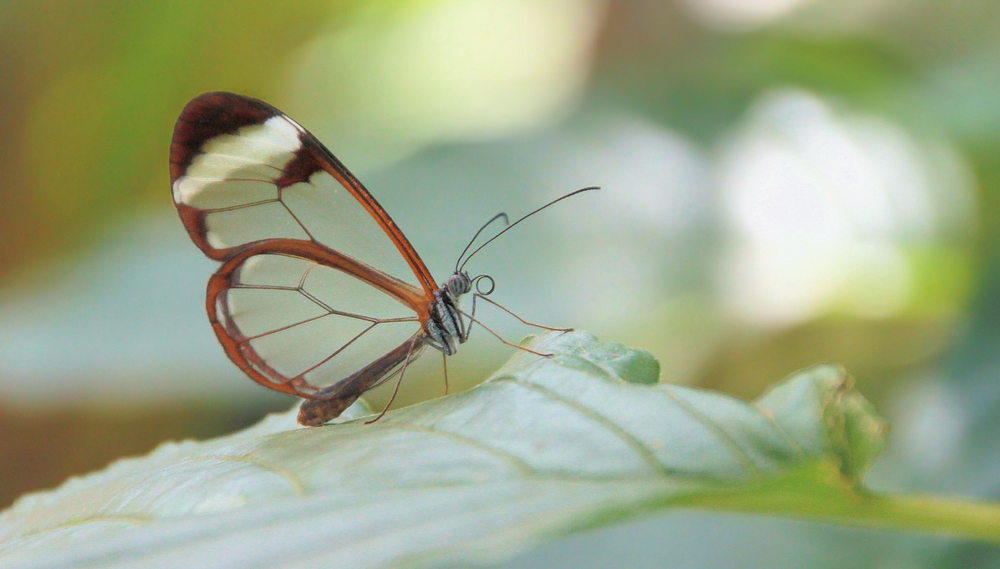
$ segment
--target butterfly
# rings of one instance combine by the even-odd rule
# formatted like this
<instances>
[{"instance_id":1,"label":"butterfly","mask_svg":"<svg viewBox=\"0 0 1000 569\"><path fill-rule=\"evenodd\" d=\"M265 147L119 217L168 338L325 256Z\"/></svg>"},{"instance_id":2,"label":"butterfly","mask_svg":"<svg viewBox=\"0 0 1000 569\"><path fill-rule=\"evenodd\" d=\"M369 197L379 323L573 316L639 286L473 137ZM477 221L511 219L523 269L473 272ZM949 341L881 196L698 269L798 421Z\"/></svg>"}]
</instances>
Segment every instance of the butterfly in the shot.
<instances>
[{"instance_id":1,"label":"butterfly","mask_svg":"<svg viewBox=\"0 0 1000 569\"><path fill-rule=\"evenodd\" d=\"M454 273L439 286L406 236L365 187L316 137L271 105L256 99L232 93L210 92L190 100L176 123L170 150L170 172L173 201L189 236L207 257L223 263L208 281L206 304L209 321L227 356L255 382L271 389L305 398L297 420L304 425L320 425L338 416L363 393L398 375L397 389L407 366L429 346L448 356L468 339L475 317L475 299L485 299L494 289L493 279L485 275L471 277L463 265L489 241L462 260L472 244L490 223L508 218L500 213L478 231L457 262ZM463 312L458 301L476 285L471 313ZM571 195L596 188L585 188L566 195L508 225L495 238L530 215Z\"/></svg>"}]
</instances>

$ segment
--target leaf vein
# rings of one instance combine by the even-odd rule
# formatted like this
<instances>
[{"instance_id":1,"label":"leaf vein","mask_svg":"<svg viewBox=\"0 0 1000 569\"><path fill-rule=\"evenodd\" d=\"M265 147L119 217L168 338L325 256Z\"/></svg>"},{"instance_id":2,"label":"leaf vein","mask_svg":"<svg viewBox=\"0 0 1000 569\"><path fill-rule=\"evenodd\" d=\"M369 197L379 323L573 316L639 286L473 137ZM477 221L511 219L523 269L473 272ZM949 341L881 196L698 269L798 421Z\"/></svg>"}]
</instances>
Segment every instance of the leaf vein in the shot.
<instances>
[{"instance_id":1,"label":"leaf vein","mask_svg":"<svg viewBox=\"0 0 1000 569\"><path fill-rule=\"evenodd\" d=\"M694 419L705 426L708 430L714 432L723 444L731 449L737 460L749 471L756 477L761 474L760 470L735 439L714 421L704 414L675 395L670 388L671 386L665 385L662 391L682 409L688 413Z\"/></svg>"},{"instance_id":2,"label":"leaf vein","mask_svg":"<svg viewBox=\"0 0 1000 569\"><path fill-rule=\"evenodd\" d=\"M585 415L596 422L625 443L656 472L664 477L669 477L675 474L663 465L656 456L653 450L648 447L639 439L607 417L588 407L544 387L523 381L513 376L493 377L492 382L506 381L541 394L552 400L567 406Z\"/></svg>"},{"instance_id":3,"label":"leaf vein","mask_svg":"<svg viewBox=\"0 0 1000 569\"><path fill-rule=\"evenodd\" d=\"M382 429L393 429L424 433L447 439L467 445L489 453L502 459L507 462L524 476L538 475L538 471L522 460L501 450L478 441L451 431L442 431L429 426L386 422L378 425Z\"/></svg>"},{"instance_id":4,"label":"leaf vein","mask_svg":"<svg viewBox=\"0 0 1000 569\"><path fill-rule=\"evenodd\" d=\"M216 460L222 462L235 462L248 464L256 466L272 472L287 480L292 487L295 495L303 495L305 492L305 485L301 479L290 471L266 461L260 460L248 455L209 455L200 457L192 457L187 460L194 461L209 461Z\"/></svg>"}]
</instances>

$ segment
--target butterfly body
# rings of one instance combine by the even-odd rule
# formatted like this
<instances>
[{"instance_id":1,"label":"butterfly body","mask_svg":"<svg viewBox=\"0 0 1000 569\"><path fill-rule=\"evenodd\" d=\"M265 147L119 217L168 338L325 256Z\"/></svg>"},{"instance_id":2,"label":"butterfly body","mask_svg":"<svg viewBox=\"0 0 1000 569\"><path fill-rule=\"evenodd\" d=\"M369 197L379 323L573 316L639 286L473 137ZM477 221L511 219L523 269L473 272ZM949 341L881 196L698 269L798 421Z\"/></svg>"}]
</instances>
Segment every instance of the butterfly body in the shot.
<instances>
[{"instance_id":1,"label":"butterfly body","mask_svg":"<svg viewBox=\"0 0 1000 569\"><path fill-rule=\"evenodd\" d=\"M441 351L446 355L452 355L457 352L457 345L465 342L468 338L468 331L458 306L461 296L469 292L472 287L472 280L468 274L463 272L456 272L439 289L434 292L434 300L430 308L430 316L424 324L424 331L428 337L430 345Z\"/></svg>"}]
</instances>

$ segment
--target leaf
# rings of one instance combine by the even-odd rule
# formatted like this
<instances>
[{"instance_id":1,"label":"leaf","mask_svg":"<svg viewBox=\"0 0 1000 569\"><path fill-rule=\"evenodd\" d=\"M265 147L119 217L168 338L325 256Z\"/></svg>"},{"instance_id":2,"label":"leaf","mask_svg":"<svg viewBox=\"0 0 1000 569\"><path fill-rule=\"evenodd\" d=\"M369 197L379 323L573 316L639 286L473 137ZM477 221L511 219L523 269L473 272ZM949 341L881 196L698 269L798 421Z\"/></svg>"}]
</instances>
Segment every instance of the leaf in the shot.
<instances>
[{"instance_id":1,"label":"leaf","mask_svg":"<svg viewBox=\"0 0 1000 569\"><path fill-rule=\"evenodd\" d=\"M897 527L976 532L922 517L897 500L894 513L880 510L887 502L860 487L862 475L884 446L887 428L839 367L819 366L799 373L749 405L724 395L656 382L660 364L648 353L579 332L535 338L531 348L557 354L546 360L520 351L488 381L473 390L395 411L370 426L356 419L371 412L358 404L347 411L346 423L301 429L294 424L295 411L271 417L241 433L211 441L164 444L148 456L118 461L103 471L69 481L56 490L25 496L0 516L0 567L419 567L494 562L573 531L621 520L667 506L708 507ZM991 506L969 506L981 516L980 538L997 540L997 510ZM917 510L941 512L941 504L923 501Z\"/></svg>"}]
</instances>

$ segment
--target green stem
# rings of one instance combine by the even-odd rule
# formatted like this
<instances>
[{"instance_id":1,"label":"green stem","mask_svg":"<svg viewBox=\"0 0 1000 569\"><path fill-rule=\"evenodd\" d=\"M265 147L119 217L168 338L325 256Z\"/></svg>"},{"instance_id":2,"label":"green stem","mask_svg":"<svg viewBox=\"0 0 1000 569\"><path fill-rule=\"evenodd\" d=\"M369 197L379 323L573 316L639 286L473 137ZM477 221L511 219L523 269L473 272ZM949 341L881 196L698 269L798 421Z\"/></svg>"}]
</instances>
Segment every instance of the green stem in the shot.
<instances>
[{"instance_id":1,"label":"green stem","mask_svg":"<svg viewBox=\"0 0 1000 569\"><path fill-rule=\"evenodd\" d=\"M863 527L953 535L971 540L1000 543L1000 503L978 503L960 499L951 499L918 495L910 496L879 494L857 489L837 474L828 471L822 474L825 483L817 485L814 471L804 477L799 473L764 486L751 489L689 496L681 505L711 509L773 515L798 519Z\"/></svg>"},{"instance_id":2,"label":"green stem","mask_svg":"<svg viewBox=\"0 0 1000 569\"><path fill-rule=\"evenodd\" d=\"M993 542L1000 542L1000 506L992 503L975 503L962 500L953 500L923 496L908 496L874 495L867 500L863 513L868 515L862 520L873 526L937 533L946 533L978 540Z\"/></svg>"}]
</instances>

